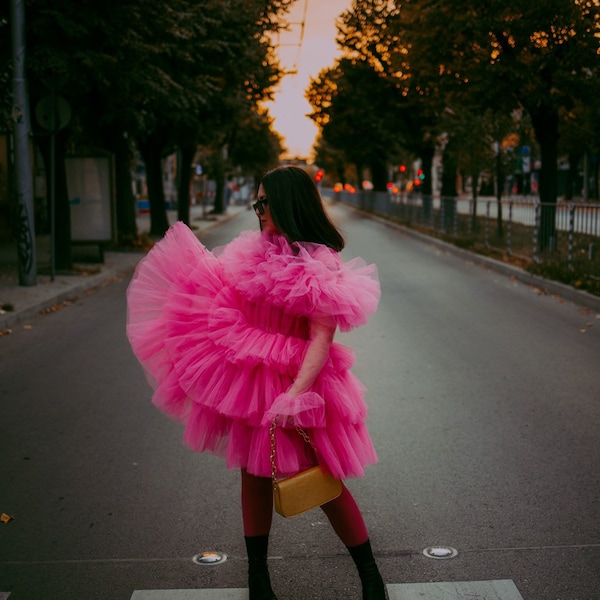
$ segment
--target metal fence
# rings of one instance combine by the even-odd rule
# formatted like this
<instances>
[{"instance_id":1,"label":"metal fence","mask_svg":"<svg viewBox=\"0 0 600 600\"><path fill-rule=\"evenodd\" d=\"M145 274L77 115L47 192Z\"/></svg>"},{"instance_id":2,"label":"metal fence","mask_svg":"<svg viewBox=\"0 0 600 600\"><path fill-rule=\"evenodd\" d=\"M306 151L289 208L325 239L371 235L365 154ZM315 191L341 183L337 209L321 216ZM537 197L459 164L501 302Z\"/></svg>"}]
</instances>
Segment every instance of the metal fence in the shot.
<instances>
[{"instance_id":1,"label":"metal fence","mask_svg":"<svg viewBox=\"0 0 600 600\"><path fill-rule=\"evenodd\" d=\"M463 247L478 247L535 263L563 264L570 269L577 268L600 276L600 204L564 203L560 202L554 205L543 205L535 198L509 199L499 202L495 199L481 198L475 204L473 200L452 198L436 198L414 194L394 194L370 191L338 192L328 189L322 189L323 195L446 239Z\"/></svg>"}]
</instances>

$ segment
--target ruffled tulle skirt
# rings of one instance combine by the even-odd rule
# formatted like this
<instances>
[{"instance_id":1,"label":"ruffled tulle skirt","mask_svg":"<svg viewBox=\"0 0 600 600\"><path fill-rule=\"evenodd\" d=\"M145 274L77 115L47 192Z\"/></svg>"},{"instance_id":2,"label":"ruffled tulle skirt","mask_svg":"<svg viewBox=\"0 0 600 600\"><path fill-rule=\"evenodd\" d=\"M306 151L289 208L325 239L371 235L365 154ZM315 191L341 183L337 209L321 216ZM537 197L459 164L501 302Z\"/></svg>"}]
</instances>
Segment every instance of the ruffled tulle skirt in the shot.
<instances>
[{"instance_id":1,"label":"ruffled tulle skirt","mask_svg":"<svg viewBox=\"0 0 600 600\"><path fill-rule=\"evenodd\" d=\"M134 352L144 368L148 381L154 390L153 402L161 411L184 424L184 443L195 451L207 451L225 458L229 468L245 468L254 475L269 477L271 473L270 423L277 415L277 467L280 475L292 474L319 462L338 478L362 476L366 465L376 462L377 457L365 424L367 409L363 399L365 389L350 370L354 360L352 351L339 344L332 344L329 358L310 391L293 399L285 395L298 370L307 345L308 318L287 314L284 309L249 300L236 290L229 278L231 270L203 246L187 227L179 223L169 229L166 235L140 263L127 292L128 312L127 333ZM295 425L303 426L310 438L310 447L296 431Z\"/></svg>"}]
</instances>

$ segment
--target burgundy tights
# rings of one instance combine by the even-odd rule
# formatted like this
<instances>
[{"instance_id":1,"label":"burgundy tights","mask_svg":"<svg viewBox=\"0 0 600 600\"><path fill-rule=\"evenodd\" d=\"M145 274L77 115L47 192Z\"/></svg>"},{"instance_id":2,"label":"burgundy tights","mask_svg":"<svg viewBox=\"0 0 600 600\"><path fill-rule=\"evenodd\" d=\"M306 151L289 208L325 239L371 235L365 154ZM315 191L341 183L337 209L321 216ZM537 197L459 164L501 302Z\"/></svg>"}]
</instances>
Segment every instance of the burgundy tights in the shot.
<instances>
[{"instance_id":1,"label":"burgundy tights","mask_svg":"<svg viewBox=\"0 0 600 600\"><path fill-rule=\"evenodd\" d=\"M242 483L241 490L244 536L255 536L268 535L270 531L273 511L272 484L270 478L258 477L247 473L246 470L242 470ZM340 496L321 507L339 538L346 546L351 547L357 546L367 541L368 533L361 512L349 490L344 486Z\"/></svg>"}]
</instances>

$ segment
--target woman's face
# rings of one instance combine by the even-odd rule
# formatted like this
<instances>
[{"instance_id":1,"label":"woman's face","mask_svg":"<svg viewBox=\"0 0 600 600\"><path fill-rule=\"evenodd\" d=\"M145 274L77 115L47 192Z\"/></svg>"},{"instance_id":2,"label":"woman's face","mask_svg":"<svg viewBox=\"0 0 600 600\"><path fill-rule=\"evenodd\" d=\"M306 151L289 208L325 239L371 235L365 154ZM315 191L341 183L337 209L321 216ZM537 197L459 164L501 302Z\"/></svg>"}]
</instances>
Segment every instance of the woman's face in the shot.
<instances>
[{"instance_id":1,"label":"woman's face","mask_svg":"<svg viewBox=\"0 0 600 600\"><path fill-rule=\"evenodd\" d=\"M259 219L261 230L271 234L276 234L280 233L274 223L271 216L270 209L264 188L262 184L259 185L257 196L257 203L255 204L260 205L265 214L261 214L259 207L255 208L255 213Z\"/></svg>"}]
</instances>

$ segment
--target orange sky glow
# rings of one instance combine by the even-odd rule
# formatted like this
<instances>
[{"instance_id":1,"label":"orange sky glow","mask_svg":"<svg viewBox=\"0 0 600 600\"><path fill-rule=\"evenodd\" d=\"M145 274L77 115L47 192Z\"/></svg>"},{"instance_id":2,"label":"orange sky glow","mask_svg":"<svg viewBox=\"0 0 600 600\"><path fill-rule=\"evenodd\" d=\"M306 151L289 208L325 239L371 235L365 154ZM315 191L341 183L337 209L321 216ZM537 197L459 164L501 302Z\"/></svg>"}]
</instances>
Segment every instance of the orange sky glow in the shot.
<instances>
[{"instance_id":1,"label":"orange sky glow","mask_svg":"<svg viewBox=\"0 0 600 600\"><path fill-rule=\"evenodd\" d=\"M340 56L340 51L335 42L336 33L335 20L342 12L351 7L353 0L296 0L287 18L290 23L290 31L281 33L279 37L279 56L282 67L289 71L298 71L284 77L277 89L274 101L265 104L274 120L274 128L284 139L284 143L287 149L286 157L309 157L318 129L306 115L311 111L311 106L305 98L305 91L309 85L311 76L316 76L321 69L332 66L336 57ZM303 37L300 25L306 13L304 33Z\"/></svg>"}]
</instances>

